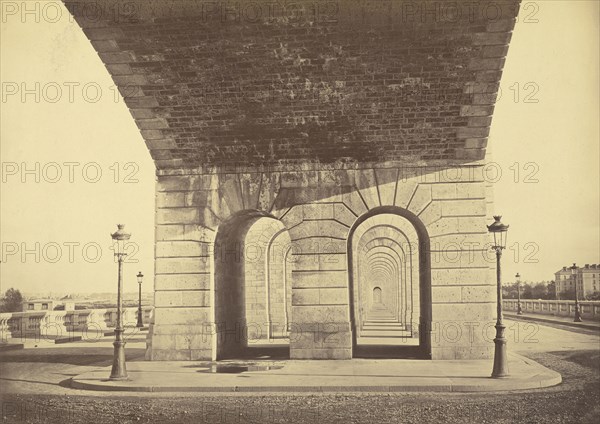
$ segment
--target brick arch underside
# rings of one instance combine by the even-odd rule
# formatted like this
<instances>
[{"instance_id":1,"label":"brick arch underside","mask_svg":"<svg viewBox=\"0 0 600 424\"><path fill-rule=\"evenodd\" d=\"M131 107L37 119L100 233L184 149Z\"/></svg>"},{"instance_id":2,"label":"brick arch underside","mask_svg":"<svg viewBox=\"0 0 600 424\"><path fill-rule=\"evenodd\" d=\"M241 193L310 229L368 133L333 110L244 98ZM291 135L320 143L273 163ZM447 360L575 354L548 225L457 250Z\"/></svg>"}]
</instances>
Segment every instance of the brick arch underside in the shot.
<instances>
[{"instance_id":1,"label":"brick arch underside","mask_svg":"<svg viewBox=\"0 0 600 424\"><path fill-rule=\"evenodd\" d=\"M320 16L295 19L296 10L282 11L275 16L252 20L207 10L206 2L171 2L132 0L124 4L119 0L64 0L117 85L159 170L221 166L316 162L400 160L455 161L463 163L484 158L496 98L519 3L515 0L466 2L460 16L430 14L441 6L439 1L415 2L407 1L387 2L384 7L365 7L364 2L351 0L327 4L335 6L334 17L322 10ZM104 14L86 12L85 4L103 7ZM207 2L235 10L239 2ZM315 1L301 0L293 3L309 10ZM264 2L266 7L279 3Z\"/></svg>"}]
</instances>

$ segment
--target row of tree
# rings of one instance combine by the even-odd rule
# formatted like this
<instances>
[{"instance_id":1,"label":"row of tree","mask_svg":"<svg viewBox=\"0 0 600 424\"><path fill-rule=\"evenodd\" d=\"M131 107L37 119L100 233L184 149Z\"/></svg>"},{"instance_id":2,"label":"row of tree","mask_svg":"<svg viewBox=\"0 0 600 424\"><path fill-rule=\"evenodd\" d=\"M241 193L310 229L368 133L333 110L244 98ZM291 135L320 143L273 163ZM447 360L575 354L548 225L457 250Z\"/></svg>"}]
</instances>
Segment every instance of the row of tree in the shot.
<instances>
[{"instance_id":1,"label":"row of tree","mask_svg":"<svg viewBox=\"0 0 600 424\"><path fill-rule=\"evenodd\" d=\"M10 287L0 299L0 312L20 312L22 307L23 298L19 290Z\"/></svg>"},{"instance_id":2,"label":"row of tree","mask_svg":"<svg viewBox=\"0 0 600 424\"><path fill-rule=\"evenodd\" d=\"M557 300L557 294L559 300L575 300L575 289L573 288L556 294L556 283L553 281L543 281L538 283L528 282L521 282L521 299ZM503 285L503 298L508 299L518 299L518 286L516 282L515 283L511 283ZM593 292L595 293L585 295L579 294L579 300L600 300L600 292Z\"/></svg>"}]
</instances>

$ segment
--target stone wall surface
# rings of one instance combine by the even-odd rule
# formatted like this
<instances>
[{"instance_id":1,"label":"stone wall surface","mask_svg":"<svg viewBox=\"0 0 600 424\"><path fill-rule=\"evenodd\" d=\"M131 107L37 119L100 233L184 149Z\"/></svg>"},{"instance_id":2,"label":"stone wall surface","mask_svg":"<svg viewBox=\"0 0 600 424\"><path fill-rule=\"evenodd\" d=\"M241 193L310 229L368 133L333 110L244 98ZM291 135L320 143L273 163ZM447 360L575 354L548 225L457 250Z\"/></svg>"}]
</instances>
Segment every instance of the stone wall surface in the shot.
<instances>
[{"instance_id":1,"label":"stone wall surface","mask_svg":"<svg viewBox=\"0 0 600 424\"><path fill-rule=\"evenodd\" d=\"M212 256L223 256L222 246L215 246L215 237L224 224L248 211L260 211L281 221L291 236L292 314L291 355L296 358L346 358L351 356L352 345L350 327L347 243L350 230L360 216L384 206L396 206L412 212L427 229L430 241L430 251L432 331L432 356L438 358L486 357L491 353L491 345L478 332L472 340L468 337L469 322L483 323L493 320L495 286L489 270L494 263L486 248L487 243L485 186L482 163L456 168L420 167L406 168L389 164L381 168L353 169L288 171L275 173L205 174L159 173L157 187L157 220L156 299L173 292L171 303L156 302L155 337L165 338L168 348L163 354L172 357L172 332L184 331L190 337L204 340L202 358L207 358L216 331L200 323L213 323L211 292ZM456 325L461 327L462 337L446 339L445 334ZM269 181L255 186L255 190L233 189L251 181ZM229 257L242 258L239 246L228 247Z\"/></svg>"}]
</instances>

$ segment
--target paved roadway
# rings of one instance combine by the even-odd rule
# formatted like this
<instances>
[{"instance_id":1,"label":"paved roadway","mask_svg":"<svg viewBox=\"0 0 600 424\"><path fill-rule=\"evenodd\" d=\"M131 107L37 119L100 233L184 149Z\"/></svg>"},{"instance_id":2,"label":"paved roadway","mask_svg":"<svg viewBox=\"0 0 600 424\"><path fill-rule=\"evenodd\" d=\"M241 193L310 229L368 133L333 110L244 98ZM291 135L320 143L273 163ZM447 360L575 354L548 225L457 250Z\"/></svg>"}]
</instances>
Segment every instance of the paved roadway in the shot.
<instances>
[{"instance_id":1,"label":"paved roadway","mask_svg":"<svg viewBox=\"0 0 600 424\"><path fill-rule=\"evenodd\" d=\"M75 390L68 387L68 380L72 377L111 364L113 350L111 337L105 337L99 341L93 342L86 341L56 345L46 341L35 342L26 340L26 349L22 350L7 351L0 353L0 372L1 392L29 394L41 393L48 394L91 395L89 391ZM506 320L507 329L506 334L509 341L509 350L527 356L537 352L552 352L576 350L600 350L600 333L592 331L571 331L531 322L519 322ZM126 349L128 362L144 361L145 332L129 337ZM131 396L132 393L115 393L95 392L94 395L113 397L123 395ZM136 393L135 396L152 396L145 393ZM493 338L493 327L489 336Z\"/></svg>"}]
</instances>

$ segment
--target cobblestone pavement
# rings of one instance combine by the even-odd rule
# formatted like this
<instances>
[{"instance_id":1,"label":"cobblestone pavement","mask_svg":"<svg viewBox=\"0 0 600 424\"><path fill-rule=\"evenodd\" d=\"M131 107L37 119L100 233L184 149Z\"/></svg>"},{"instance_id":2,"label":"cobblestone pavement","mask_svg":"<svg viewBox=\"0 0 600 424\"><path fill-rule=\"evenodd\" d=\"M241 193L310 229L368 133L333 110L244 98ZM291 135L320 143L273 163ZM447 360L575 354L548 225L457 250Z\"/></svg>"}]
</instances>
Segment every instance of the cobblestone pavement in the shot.
<instances>
[{"instance_id":1,"label":"cobblestone pavement","mask_svg":"<svg viewBox=\"0 0 600 424\"><path fill-rule=\"evenodd\" d=\"M0 355L2 362L2 423L165 423L170 422L193 423L423 423L438 422L461 423L595 423L600 415L600 348L570 349L565 340L571 340L579 347L580 340L566 331L541 326L537 333L540 343L523 350L517 342L515 350L562 374L564 380L561 385L544 389L492 394L441 394L437 393L389 394L249 394L191 395L171 394L167 395L96 393L91 397L88 392L75 391L52 382L41 383L40 379L50 380L51 373L56 373L55 379L66 379L65 368L79 370L86 366L110 363L110 350L96 349L97 357L65 354L70 350L65 348L62 360L71 364L53 365L40 358L36 364L32 359L21 362L30 370L29 377L38 381L19 384L37 388L37 394L30 390L6 392L5 369L15 364L9 361L16 353ZM549 336L563 338L554 351L549 341L540 342ZM45 364L39 375L35 377L36 365ZM142 352L131 351L133 361Z\"/></svg>"}]
</instances>

